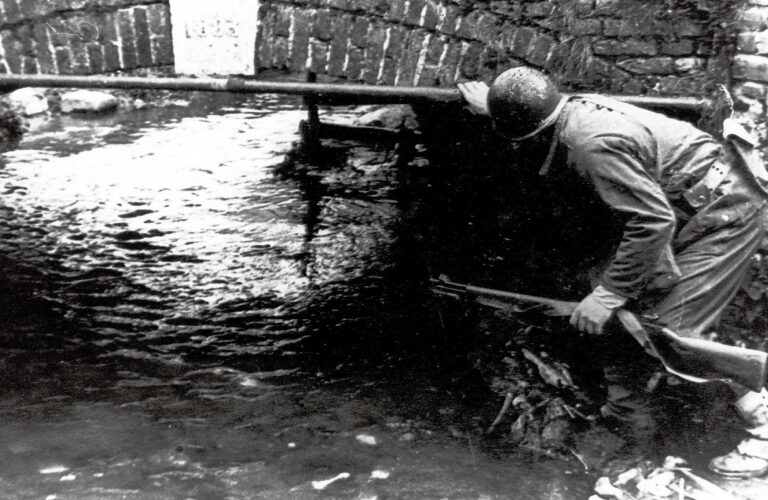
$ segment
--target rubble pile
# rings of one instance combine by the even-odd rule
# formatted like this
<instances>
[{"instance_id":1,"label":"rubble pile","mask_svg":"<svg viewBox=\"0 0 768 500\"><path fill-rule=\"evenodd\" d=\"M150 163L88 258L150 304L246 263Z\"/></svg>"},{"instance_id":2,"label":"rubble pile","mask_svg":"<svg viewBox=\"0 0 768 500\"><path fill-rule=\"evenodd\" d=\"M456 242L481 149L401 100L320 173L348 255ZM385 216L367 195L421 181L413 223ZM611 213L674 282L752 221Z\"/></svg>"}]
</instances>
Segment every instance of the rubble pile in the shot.
<instances>
[{"instance_id":1,"label":"rubble pile","mask_svg":"<svg viewBox=\"0 0 768 500\"><path fill-rule=\"evenodd\" d=\"M678 457L668 456L660 467L654 467L650 461L641 461L636 466L617 474L613 478L605 476L599 478L594 487L595 494L591 496L589 500L651 500L671 498L678 499L709 500L738 500L734 495L706 479L693 473L684 460Z\"/></svg>"}]
</instances>

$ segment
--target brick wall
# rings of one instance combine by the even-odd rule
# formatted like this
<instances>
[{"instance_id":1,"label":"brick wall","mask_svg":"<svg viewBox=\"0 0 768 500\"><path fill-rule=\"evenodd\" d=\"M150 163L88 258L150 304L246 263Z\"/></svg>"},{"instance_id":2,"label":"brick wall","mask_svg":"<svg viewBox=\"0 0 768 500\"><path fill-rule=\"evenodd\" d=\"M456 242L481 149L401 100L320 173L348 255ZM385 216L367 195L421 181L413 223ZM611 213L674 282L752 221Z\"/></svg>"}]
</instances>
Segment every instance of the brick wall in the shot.
<instances>
[{"instance_id":1,"label":"brick wall","mask_svg":"<svg viewBox=\"0 0 768 500\"><path fill-rule=\"evenodd\" d=\"M0 72L27 73L89 74L141 67L172 65L173 61L169 11L166 0L0 0Z\"/></svg>"},{"instance_id":2,"label":"brick wall","mask_svg":"<svg viewBox=\"0 0 768 500\"><path fill-rule=\"evenodd\" d=\"M737 52L733 60L734 93L741 105L740 110L765 119L766 105L766 90L768 86L768 0L749 0L744 8L737 17L738 40L737 45Z\"/></svg>"},{"instance_id":3,"label":"brick wall","mask_svg":"<svg viewBox=\"0 0 768 500\"><path fill-rule=\"evenodd\" d=\"M262 0L260 10L249 14L260 17L256 67L304 72L306 68L334 77L377 84L418 85L453 85L458 79L490 78L512 65L527 64L550 70L564 86L579 89L638 94L700 94L716 83L730 83L731 74L737 81L740 94L763 103L768 76L767 0L552 0L548 1L388 0ZM0 72L91 73L173 64L173 56L167 0L0 0Z\"/></svg>"},{"instance_id":4,"label":"brick wall","mask_svg":"<svg viewBox=\"0 0 768 500\"><path fill-rule=\"evenodd\" d=\"M451 85L461 78L488 78L513 65L526 64L548 69L566 86L622 93L692 94L701 92L714 83L727 82L735 37L731 36L729 19L736 15L735 0L572 0L536 1L320 0L263 0L259 14L262 27L258 43L258 67L302 71L307 65L316 72L368 83L406 85Z\"/></svg>"}]
</instances>

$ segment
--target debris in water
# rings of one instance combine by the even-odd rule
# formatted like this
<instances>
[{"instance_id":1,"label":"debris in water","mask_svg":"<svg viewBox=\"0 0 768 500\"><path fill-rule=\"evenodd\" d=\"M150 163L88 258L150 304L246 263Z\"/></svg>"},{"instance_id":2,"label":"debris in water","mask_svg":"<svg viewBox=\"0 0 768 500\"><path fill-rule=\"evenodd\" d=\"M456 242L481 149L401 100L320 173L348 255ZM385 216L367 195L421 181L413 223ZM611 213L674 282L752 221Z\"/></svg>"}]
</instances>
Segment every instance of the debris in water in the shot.
<instances>
[{"instance_id":1,"label":"debris in water","mask_svg":"<svg viewBox=\"0 0 768 500\"><path fill-rule=\"evenodd\" d=\"M655 471L648 476L648 477L637 482L637 487L638 491L654 496L664 497L671 496L673 492L670 487L675 480L675 473L672 471L666 470L668 471Z\"/></svg>"},{"instance_id":2,"label":"debris in water","mask_svg":"<svg viewBox=\"0 0 768 500\"><path fill-rule=\"evenodd\" d=\"M390 472L385 470L373 470L371 474L371 479L386 479L390 476Z\"/></svg>"},{"instance_id":3,"label":"debris in water","mask_svg":"<svg viewBox=\"0 0 768 500\"><path fill-rule=\"evenodd\" d=\"M288 448L296 448L296 446L297 446L295 442L291 442L287 444Z\"/></svg>"},{"instance_id":4,"label":"debris in water","mask_svg":"<svg viewBox=\"0 0 768 500\"><path fill-rule=\"evenodd\" d=\"M629 499L646 500L664 498L690 498L696 500L736 500L735 496L711 482L692 473L689 468L681 467L687 463L682 458L670 456L666 458L662 466L649 471L639 467L632 468L618 475L616 480L612 483L608 477L600 477L595 486L595 491L599 496L595 495L592 500L619 499Z\"/></svg>"},{"instance_id":5,"label":"debris in water","mask_svg":"<svg viewBox=\"0 0 768 500\"><path fill-rule=\"evenodd\" d=\"M639 469L635 467L624 472L620 474L614 484L617 486L621 486L625 485L630 481L637 478L641 473Z\"/></svg>"},{"instance_id":6,"label":"debris in water","mask_svg":"<svg viewBox=\"0 0 768 500\"><path fill-rule=\"evenodd\" d=\"M39 473L44 474L55 474L65 472L69 470L69 468L65 466L51 466L53 467L48 467L40 470Z\"/></svg>"},{"instance_id":7,"label":"debris in water","mask_svg":"<svg viewBox=\"0 0 768 500\"><path fill-rule=\"evenodd\" d=\"M377 440L375 436L364 434L360 434L356 436L357 441L363 444L369 445L373 446L377 444Z\"/></svg>"},{"instance_id":8,"label":"debris in water","mask_svg":"<svg viewBox=\"0 0 768 500\"><path fill-rule=\"evenodd\" d=\"M323 490L333 483L339 480L346 479L350 477L349 473L344 472L339 474L336 476L327 480L315 481L311 482L312 487L317 490Z\"/></svg>"},{"instance_id":9,"label":"debris in water","mask_svg":"<svg viewBox=\"0 0 768 500\"><path fill-rule=\"evenodd\" d=\"M572 381L570 374L562 367L553 367L546 363L539 357L527 349L522 349L523 356L536 365L540 375L547 384L560 388L565 387L575 387Z\"/></svg>"},{"instance_id":10,"label":"debris in water","mask_svg":"<svg viewBox=\"0 0 768 500\"><path fill-rule=\"evenodd\" d=\"M505 415L509 409L513 399L512 393L507 392L502 406L498 414L494 420L486 431L486 435L492 433L495 428L502 420Z\"/></svg>"},{"instance_id":11,"label":"debris in water","mask_svg":"<svg viewBox=\"0 0 768 500\"><path fill-rule=\"evenodd\" d=\"M621 499L625 498L623 491L613 485L608 477L603 476L596 482L594 490L600 496L606 498L612 498Z\"/></svg>"}]
</instances>

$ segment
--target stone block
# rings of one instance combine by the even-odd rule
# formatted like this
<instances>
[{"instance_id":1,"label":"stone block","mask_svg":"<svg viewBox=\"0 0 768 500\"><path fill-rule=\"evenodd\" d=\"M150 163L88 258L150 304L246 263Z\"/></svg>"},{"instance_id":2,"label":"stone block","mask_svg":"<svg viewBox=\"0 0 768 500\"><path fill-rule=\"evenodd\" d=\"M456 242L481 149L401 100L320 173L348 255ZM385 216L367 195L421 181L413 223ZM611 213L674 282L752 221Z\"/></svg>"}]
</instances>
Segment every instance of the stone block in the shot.
<instances>
[{"instance_id":1,"label":"stone block","mask_svg":"<svg viewBox=\"0 0 768 500\"><path fill-rule=\"evenodd\" d=\"M675 22L670 27L673 33L680 37L698 37L704 35L704 28L701 24L689 19L683 19Z\"/></svg>"},{"instance_id":2,"label":"stone block","mask_svg":"<svg viewBox=\"0 0 768 500\"><path fill-rule=\"evenodd\" d=\"M91 74L99 74L104 72L104 59L102 46L97 43L90 43L86 45L86 50L88 57L89 67L88 72Z\"/></svg>"},{"instance_id":3,"label":"stone block","mask_svg":"<svg viewBox=\"0 0 768 500\"><path fill-rule=\"evenodd\" d=\"M37 62L35 58L30 56L24 55L22 58L22 74L38 74L38 66Z\"/></svg>"},{"instance_id":4,"label":"stone block","mask_svg":"<svg viewBox=\"0 0 768 500\"><path fill-rule=\"evenodd\" d=\"M715 52L714 50L713 41L708 41L704 42L700 42L695 53L700 56L713 56Z\"/></svg>"},{"instance_id":5,"label":"stone block","mask_svg":"<svg viewBox=\"0 0 768 500\"><path fill-rule=\"evenodd\" d=\"M383 24L372 24L369 33L369 42L366 49L362 74L362 79L365 83L372 84L377 83L381 61L384 55L384 45L386 41L386 30Z\"/></svg>"},{"instance_id":6,"label":"stone block","mask_svg":"<svg viewBox=\"0 0 768 500\"><path fill-rule=\"evenodd\" d=\"M652 90L654 93L666 95L703 95L707 86L711 84L711 79L707 76L696 77L682 76L665 76L658 79Z\"/></svg>"},{"instance_id":7,"label":"stone block","mask_svg":"<svg viewBox=\"0 0 768 500\"><path fill-rule=\"evenodd\" d=\"M756 53L755 37L756 33L754 32L746 32L738 34L737 39L737 51L741 53L750 54Z\"/></svg>"},{"instance_id":8,"label":"stone block","mask_svg":"<svg viewBox=\"0 0 768 500\"><path fill-rule=\"evenodd\" d=\"M118 99L110 94L103 92L88 90L77 90L64 93L61 97L61 109L62 113L96 113L114 110L118 104Z\"/></svg>"},{"instance_id":9,"label":"stone block","mask_svg":"<svg viewBox=\"0 0 768 500\"><path fill-rule=\"evenodd\" d=\"M654 57L650 58L636 58L628 59L618 62L617 65L620 68L635 74L652 75L658 75L669 74L673 72L674 64L674 59L670 57Z\"/></svg>"},{"instance_id":10,"label":"stone block","mask_svg":"<svg viewBox=\"0 0 768 500\"><path fill-rule=\"evenodd\" d=\"M499 34L499 19L494 15L486 12L480 15L477 20L475 28L475 38L483 42L488 43L495 41Z\"/></svg>"},{"instance_id":11,"label":"stone block","mask_svg":"<svg viewBox=\"0 0 768 500\"><path fill-rule=\"evenodd\" d=\"M56 69L53 53L51 52L50 43L48 36L48 26L44 23L36 23L32 28L34 47L41 73L48 74L56 74Z\"/></svg>"},{"instance_id":12,"label":"stone block","mask_svg":"<svg viewBox=\"0 0 768 500\"><path fill-rule=\"evenodd\" d=\"M440 85L443 86L454 85L459 62L461 57L462 47L461 43L453 40L450 40L444 50L444 56L441 57L440 65L438 69L437 77Z\"/></svg>"},{"instance_id":13,"label":"stone block","mask_svg":"<svg viewBox=\"0 0 768 500\"><path fill-rule=\"evenodd\" d=\"M117 38L116 23L115 14L110 13L97 14L94 18L94 22L101 27L101 32L100 41L103 45L104 63L104 71L113 71L120 68L120 56Z\"/></svg>"},{"instance_id":14,"label":"stone block","mask_svg":"<svg viewBox=\"0 0 768 500\"><path fill-rule=\"evenodd\" d=\"M117 27L121 43L120 43L121 67L125 69L131 69L137 67L137 57L135 40L134 19L130 10L122 10L117 12Z\"/></svg>"},{"instance_id":15,"label":"stone block","mask_svg":"<svg viewBox=\"0 0 768 500\"><path fill-rule=\"evenodd\" d=\"M666 21L654 19L650 17L645 17L640 19L605 19L603 25L603 32L606 36L615 37L638 36L665 35L677 32L676 25Z\"/></svg>"},{"instance_id":16,"label":"stone block","mask_svg":"<svg viewBox=\"0 0 768 500\"><path fill-rule=\"evenodd\" d=\"M535 30L525 27L521 27L516 30L512 40L512 45L510 48L512 55L521 59L525 59L529 51L536 34Z\"/></svg>"},{"instance_id":17,"label":"stone block","mask_svg":"<svg viewBox=\"0 0 768 500\"><path fill-rule=\"evenodd\" d=\"M22 67L22 63L21 56L22 48L21 44L17 38L15 32L11 30L3 30L0 34L2 46L6 64L10 73L15 74L21 73Z\"/></svg>"},{"instance_id":18,"label":"stone block","mask_svg":"<svg viewBox=\"0 0 768 500\"><path fill-rule=\"evenodd\" d=\"M293 38L290 48L290 68L295 71L303 71L306 69L309 55L309 35L312 12L299 9L294 9L292 16L291 26L293 34Z\"/></svg>"},{"instance_id":19,"label":"stone block","mask_svg":"<svg viewBox=\"0 0 768 500\"><path fill-rule=\"evenodd\" d=\"M733 94L737 97L742 97L750 99L758 99L763 100L766 96L766 89L768 89L768 85L763 83L749 82L742 82L733 86Z\"/></svg>"},{"instance_id":20,"label":"stone block","mask_svg":"<svg viewBox=\"0 0 768 500\"><path fill-rule=\"evenodd\" d=\"M407 86L414 85L416 75L416 71L421 52L425 41L426 34L416 31L411 31L407 35L403 53L399 61L396 81L396 85Z\"/></svg>"},{"instance_id":21,"label":"stone block","mask_svg":"<svg viewBox=\"0 0 768 500\"><path fill-rule=\"evenodd\" d=\"M595 0L576 0L573 4L574 10L577 15L581 16L585 16L593 14L595 7Z\"/></svg>"},{"instance_id":22,"label":"stone block","mask_svg":"<svg viewBox=\"0 0 768 500\"><path fill-rule=\"evenodd\" d=\"M70 51L69 51L71 59L71 69L72 73L80 75L88 74L90 69L90 65L88 57L86 44L80 39L76 37L70 37L68 44Z\"/></svg>"},{"instance_id":23,"label":"stone block","mask_svg":"<svg viewBox=\"0 0 768 500\"><path fill-rule=\"evenodd\" d=\"M622 0L595 0L594 5L595 13L603 15L619 14L619 8Z\"/></svg>"},{"instance_id":24,"label":"stone block","mask_svg":"<svg viewBox=\"0 0 768 500\"><path fill-rule=\"evenodd\" d=\"M406 1L402 0L393 0L389 10L385 15L385 19L392 21L399 22L403 22L405 15Z\"/></svg>"},{"instance_id":25,"label":"stone block","mask_svg":"<svg viewBox=\"0 0 768 500\"><path fill-rule=\"evenodd\" d=\"M478 79L484 81L492 81L498 73L497 70L500 66L502 58L498 48L486 45L481 54L479 60L479 70Z\"/></svg>"},{"instance_id":26,"label":"stone block","mask_svg":"<svg viewBox=\"0 0 768 500\"><path fill-rule=\"evenodd\" d=\"M328 73L335 76L339 76L343 75L343 68L347 50L349 30L351 23L351 16L336 16L331 20L333 34L333 38L330 43L329 52Z\"/></svg>"},{"instance_id":27,"label":"stone block","mask_svg":"<svg viewBox=\"0 0 768 500\"><path fill-rule=\"evenodd\" d=\"M741 31L759 31L768 28L768 9L760 7L749 7L749 8L742 10L737 17L736 28Z\"/></svg>"},{"instance_id":28,"label":"stone block","mask_svg":"<svg viewBox=\"0 0 768 500\"><path fill-rule=\"evenodd\" d=\"M344 75L349 79L355 81L359 80L360 78L363 67L364 55L364 50L356 47L350 47L347 53L344 70Z\"/></svg>"},{"instance_id":29,"label":"stone block","mask_svg":"<svg viewBox=\"0 0 768 500\"><path fill-rule=\"evenodd\" d=\"M745 55L741 54L734 57L732 70L734 79L749 80L757 82L768 82L768 57L753 55Z\"/></svg>"},{"instance_id":30,"label":"stone block","mask_svg":"<svg viewBox=\"0 0 768 500\"><path fill-rule=\"evenodd\" d=\"M133 9L134 23L136 37L137 63L139 67L147 67L152 65L152 53L150 39L150 31L148 21L147 10L143 7L137 7Z\"/></svg>"},{"instance_id":31,"label":"stone block","mask_svg":"<svg viewBox=\"0 0 768 500\"><path fill-rule=\"evenodd\" d=\"M534 18L542 18L551 16L554 12L556 8L555 3L550 1L538 1L540 2L526 3L523 10L524 16Z\"/></svg>"},{"instance_id":32,"label":"stone block","mask_svg":"<svg viewBox=\"0 0 768 500\"><path fill-rule=\"evenodd\" d=\"M437 85L438 81L438 67L430 65L423 65L420 69L416 78L415 85L418 86L433 86Z\"/></svg>"},{"instance_id":33,"label":"stone block","mask_svg":"<svg viewBox=\"0 0 768 500\"><path fill-rule=\"evenodd\" d=\"M609 89L615 86L620 88L627 79L621 73L618 69L611 64L598 58L588 58L584 69L581 73L585 79L585 82L594 88Z\"/></svg>"},{"instance_id":34,"label":"stone block","mask_svg":"<svg viewBox=\"0 0 768 500\"><path fill-rule=\"evenodd\" d=\"M370 22L368 18L361 16L356 16L353 20L349 34L349 41L352 46L363 48L367 46L368 40L367 38Z\"/></svg>"},{"instance_id":35,"label":"stone block","mask_svg":"<svg viewBox=\"0 0 768 500\"><path fill-rule=\"evenodd\" d=\"M442 54L443 54L446 42L446 38L444 37L433 35L429 35L426 48L423 54L423 62L425 65L436 66L439 64Z\"/></svg>"},{"instance_id":36,"label":"stone block","mask_svg":"<svg viewBox=\"0 0 768 500\"><path fill-rule=\"evenodd\" d=\"M672 56L686 56L694 53L694 43L690 40L681 40L673 42L663 41L661 44L660 54Z\"/></svg>"},{"instance_id":37,"label":"stone block","mask_svg":"<svg viewBox=\"0 0 768 500\"><path fill-rule=\"evenodd\" d=\"M457 25L459 18L457 10L454 6L441 4L441 7L439 21L437 26L437 30L444 34L451 35L455 34Z\"/></svg>"},{"instance_id":38,"label":"stone block","mask_svg":"<svg viewBox=\"0 0 768 500\"><path fill-rule=\"evenodd\" d=\"M275 37L274 33L275 19L277 15L275 11L271 9L265 9L262 20L258 27L255 44L256 48L255 61L255 67L258 69L271 68L273 63L272 56L272 41Z\"/></svg>"},{"instance_id":39,"label":"stone block","mask_svg":"<svg viewBox=\"0 0 768 500\"><path fill-rule=\"evenodd\" d=\"M476 43L470 43L468 44L461 60L459 72L461 76L472 79L476 78L479 74L480 66L480 60L484 47L482 44Z\"/></svg>"},{"instance_id":40,"label":"stone block","mask_svg":"<svg viewBox=\"0 0 768 500\"><path fill-rule=\"evenodd\" d=\"M403 51L407 33L404 28L397 26L387 28L387 32L388 42L385 48L385 57L396 59L400 57Z\"/></svg>"},{"instance_id":41,"label":"stone block","mask_svg":"<svg viewBox=\"0 0 768 500\"><path fill-rule=\"evenodd\" d=\"M146 8L150 34L154 36L170 35L170 12L167 5L163 4L150 4Z\"/></svg>"},{"instance_id":42,"label":"stone block","mask_svg":"<svg viewBox=\"0 0 768 500\"><path fill-rule=\"evenodd\" d=\"M327 10L323 9L315 12L315 14L312 26L312 36L321 41L328 42L333 39L333 35L331 25L331 13Z\"/></svg>"},{"instance_id":43,"label":"stone block","mask_svg":"<svg viewBox=\"0 0 768 500\"><path fill-rule=\"evenodd\" d=\"M697 57L686 57L684 58L679 58L674 60L674 67L676 72L681 73L689 73L699 71L703 71L706 67L707 63L706 59Z\"/></svg>"},{"instance_id":44,"label":"stone block","mask_svg":"<svg viewBox=\"0 0 768 500\"><path fill-rule=\"evenodd\" d=\"M753 40L754 46L754 52L760 55L764 55L768 54L768 32L760 32L755 34Z\"/></svg>"},{"instance_id":45,"label":"stone block","mask_svg":"<svg viewBox=\"0 0 768 500\"><path fill-rule=\"evenodd\" d=\"M474 39L476 36L476 26L480 13L477 11L471 11L467 15L459 17L457 22L455 35L458 37L468 39Z\"/></svg>"},{"instance_id":46,"label":"stone block","mask_svg":"<svg viewBox=\"0 0 768 500\"><path fill-rule=\"evenodd\" d=\"M291 58L290 59L291 53L290 42L288 38L284 37L277 37L273 39L271 51L272 53L271 67L273 68L286 70L290 68Z\"/></svg>"},{"instance_id":47,"label":"stone block","mask_svg":"<svg viewBox=\"0 0 768 500\"><path fill-rule=\"evenodd\" d=\"M382 63L378 80L380 84L385 85L394 85L396 80L397 72L397 63L395 59L389 58L385 58Z\"/></svg>"},{"instance_id":48,"label":"stone block","mask_svg":"<svg viewBox=\"0 0 768 500\"><path fill-rule=\"evenodd\" d=\"M10 24L19 22L22 18L22 13L16 0L2 0L3 11L5 19L5 23Z\"/></svg>"},{"instance_id":49,"label":"stone block","mask_svg":"<svg viewBox=\"0 0 768 500\"><path fill-rule=\"evenodd\" d=\"M309 70L315 73L325 73L326 71L328 60L328 54L329 46L327 42L317 40L313 40L310 42L309 65Z\"/></svg>"},{"instance_id":50,"label":"stone block","mask_svg":"<svg viewBox=\"0 0 768 500\"><path fill-rule=\"evenodd\" d=\"M68 47L57 47L55 50L55 54L56 64L60 74L72 74L71 62L71 58Z\"/></svg>"},{"instance_id":51,"label":"stone block","mask_svg":"<svg viewBox=\"0 0 768 500\"><path fill-rule=\"evenodd\" d=\"M595 54L608 56L631 55L641 55L652 56L657 54L657 45L655 40L649 39L629 39L622 41L609 39L596 41L593 45L593 50Z\"/></svg>"},{"instance_id":52,"label":"stone block","mask_svg":"<svg viewBox=\"0 0 768 500\"><path fill-rule=\"evenodd\" d=\"M602 32L602 21L599 19L573 19L569 21L568 30L569 34L575 36L597 35Z\"/></svg>"},{"instance_id":53,"label":"stone block","mask_svg":"<svg viewBox=\"0 0 768 500\"><path fill-rule=\"evenodd\" d=\"M435 30L440 22L441 20L441 9L442 5L432 1L427 1L422 14L420 25L426 29L431 30Z\"/></svg>"},{"instance_id":54,"label":"stone block","mask_svg":"<svg viewBox=\"0 0 768 500\"><path fill-rule=\"evenodd\" d=\"M291 30L291 24L293 19L294 9L289 7L279 6L274 11L273 25L272 29L274 36L289 37Z\"/></svg>"},{"instance_id":55,"label":"stone block","mask_svg":"<svg viewBox=\"0 0 768 500\"><path fill-rule=\"evenodd\" d=\"M413 26L419 26L421 23L422 13L426 4L426 0L409 0L405 13L404 19L405 23L409 24Z\"/></svg>"},{"instance_id":56,"label":"stone block","mask_svg":"<svg viewBox=\"0 0 768 500\"><path fill-rule=\"evenodd\" d=\"M174 63L174 56L172 38L170 34L156 36L151 38L151 44L152 60L155 65L169 65ZM109 46L106 47L108 50Z\"/></svg>"},{"instance_id":57,"label":"stone block","mask_svg":"<svg viewBox=\"0 0 768 500\"><path fill-rule=\"evenodd\" d=\"M545 64L552 50L556 46L556 41L550 35L539 35L534 41L525 59L527 61L534 66L543 67Z\"/></svg>"}]
</instances>

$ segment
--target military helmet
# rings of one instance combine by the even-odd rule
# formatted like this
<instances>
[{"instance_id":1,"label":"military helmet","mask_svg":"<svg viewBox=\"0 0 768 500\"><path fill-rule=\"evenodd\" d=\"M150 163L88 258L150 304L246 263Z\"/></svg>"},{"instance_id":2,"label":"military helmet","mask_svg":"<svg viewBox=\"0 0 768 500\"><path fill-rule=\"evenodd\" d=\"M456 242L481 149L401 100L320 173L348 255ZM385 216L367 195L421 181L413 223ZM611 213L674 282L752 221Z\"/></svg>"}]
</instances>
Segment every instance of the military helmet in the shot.
<instances>
[{"instance_id":1,"label":"military helmet","mask_svg":"<svg viewBox=\"0 0 768 500\"><path fill-rule=\"evenodd\" d=\"M554 83L544 74L534 69L525 67L517 67L505 71L495 79L490 88L487 99L489 111L495 127L500 133L513 139L521 140L537 133L548 126L553 114L558 107L562 97Z\"/></svg>"}]
</instances>

